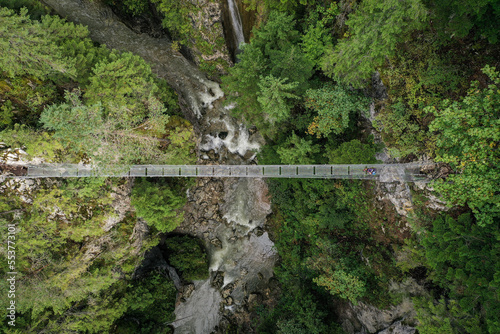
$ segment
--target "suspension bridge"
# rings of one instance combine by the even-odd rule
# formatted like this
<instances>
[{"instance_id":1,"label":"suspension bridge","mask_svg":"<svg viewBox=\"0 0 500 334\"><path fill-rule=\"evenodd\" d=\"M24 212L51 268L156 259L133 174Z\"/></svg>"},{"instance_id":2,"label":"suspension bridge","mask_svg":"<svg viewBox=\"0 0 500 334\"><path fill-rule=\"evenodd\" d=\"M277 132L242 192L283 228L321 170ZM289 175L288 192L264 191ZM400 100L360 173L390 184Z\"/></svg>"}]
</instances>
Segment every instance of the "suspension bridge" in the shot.
<instances>
[{"instance_id":1,"label":"suspension bridge","mask_svg":"<svg viewBox=\"0 0 500 334\"><path fill-rule=\"evenodd\" d=\"M424 182L432 180L428 176L421 172L423 166L429 166L429 163L407 163L405 164L372 164L328 165L135 165L124 167L119 167L96 168L88 165L72 164L49 164L16 166L16 172L12 172L13 165L0 165L0 169L6 177L38 178L101 177L239 177L276 178L313 178L336 179L359 179L376 180L382 182L412 182L419 181ZM10 166L11 173L5 166Z\"/></svg>"}]
</instances>

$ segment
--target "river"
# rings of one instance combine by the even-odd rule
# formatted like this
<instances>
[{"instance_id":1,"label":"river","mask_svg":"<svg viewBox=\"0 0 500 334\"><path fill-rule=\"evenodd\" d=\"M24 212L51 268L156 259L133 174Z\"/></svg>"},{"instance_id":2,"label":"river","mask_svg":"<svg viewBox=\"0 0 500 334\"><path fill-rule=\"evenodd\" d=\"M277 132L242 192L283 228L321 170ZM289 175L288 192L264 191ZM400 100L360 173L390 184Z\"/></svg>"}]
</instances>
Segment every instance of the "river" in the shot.
<instances>
[{"instance_id":1,"label":"river","mask_svg":"<svg viewBox=\"0 0 500 334\"><path fill-rule=\"evenodd\" d=\"M270 210L266 184L260 179L234 179L221 181L220 202L207 207L217 210L204 225L195 220L193 214L189 214L183 224L185 230L204 239L210 258L210 279L194 282L195 290L185 302L179 303L176 309L175 333L210 333L220 322L225 312L236 312L243 307L250 293L260 291L266 286L273 275L273 267L278 258L268 234L261 229ZM127 27L110 9L95 1L83 0L44 0L43 2L70 21L88 26L92 39L111 48L132 52L144 58L152 67L154 73L168 82L178 93L186 118L193 122L199 132L199 162L212 163L251 163L262 142L258 135L251 135L245 127L229 115L230 109L222 107L220 100L224 95L218 83L208 80L204 74L178 52L173 50L168 39L157 39L144 34L137 34ZM191 200L193 211L200 211L200 204ZM215 153L218 159L209 158L208 152ZM201 186L197 190L208 192L208 188ZM209 199L212 194L205 192L204 197ZM200 215L199 220L207 218Z\"/></svg>"}]
</instances>

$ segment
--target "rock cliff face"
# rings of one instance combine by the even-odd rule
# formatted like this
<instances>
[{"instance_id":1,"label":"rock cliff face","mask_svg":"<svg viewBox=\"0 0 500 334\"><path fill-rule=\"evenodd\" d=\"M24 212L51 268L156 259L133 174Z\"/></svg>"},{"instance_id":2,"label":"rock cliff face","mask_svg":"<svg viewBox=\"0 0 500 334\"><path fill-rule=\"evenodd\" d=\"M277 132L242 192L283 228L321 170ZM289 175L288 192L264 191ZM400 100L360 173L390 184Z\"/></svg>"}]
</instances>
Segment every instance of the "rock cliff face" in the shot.
<instances>
[{"instance_id":1,"label":"rock cliff face","mask_svg":"<svg viewBox=\"0 0 500 334\"><path fill-rule=\"evenodd\" d=\"M241 24L245 41L247 44L250 40L252 33L252 29L257 23L257 12L253 10L248 10L248 7L244 4L242 0L219 0L222 8L224 33L226 40L226 44L234 60L236 60L237 47L234 36L235 34L233 26L231 23L231 16L229 7L228 2L233 1L238 11L241 20Z\"/></svg>"},{"instance_id":2,"label":"rock cliff face","mask_svg":"<svg viewBox=\"0 0 500 334\"><path fill-rule=\"evenodd\" d=\"M203 240L210 256L210 265L211 275L207 282L196 282L192 288L185 287L184 300L176 309L177 321L174 325L177 333L205 332L208 328L222 334L232 322L250 330L250 312L257 299L262 303L269 303L274 294L273 273L272 269L277 257L267 233L261 230L267 215L271 212L266 183L261 179L221 179L199 178L188 194L188 202L185 207L185 220L174 232L197 236ZM186 316L193 313L210 314L197 324L189 320L183 321Z\"/></svg>"},{"instance_id":3,"label":"rock cliff face","mask_svg":"<svg viewBox=\"0 0 500 334\"><path fill-rule=\"evenodd\" d=\"M193 12L189 14L194 28L194 39L190 48L192 52L193 59L198 66L204 67L203 63L209 64L215 67L219 73L224 74L227 68L233 64L226 42L226 37L224 31L224 26L231 23L224 21L222 0L216 1L212 0L188 0L199 9L197 12Z\"/></svg>"},{"instance_id":4,"label":"rock cliff face","mask_svg":"<svg viewBox=\"0 0 500 334\"><path fill-rule=\"evenodd\" d=\"M424 288L411 278L401 283L392 282L390 289L392 292L402 295L402 300L398 305L385 309L380 309L371 305L363 303L356 305L347 302L343 304L339 304L337 308L337 313L340 319L343 328L347 333L354 334L382 333L387 334L411 334L416 333L416 322L415 318L416 314L412 303L410 297L425 294Z\"/></svg>"}]
</instances>

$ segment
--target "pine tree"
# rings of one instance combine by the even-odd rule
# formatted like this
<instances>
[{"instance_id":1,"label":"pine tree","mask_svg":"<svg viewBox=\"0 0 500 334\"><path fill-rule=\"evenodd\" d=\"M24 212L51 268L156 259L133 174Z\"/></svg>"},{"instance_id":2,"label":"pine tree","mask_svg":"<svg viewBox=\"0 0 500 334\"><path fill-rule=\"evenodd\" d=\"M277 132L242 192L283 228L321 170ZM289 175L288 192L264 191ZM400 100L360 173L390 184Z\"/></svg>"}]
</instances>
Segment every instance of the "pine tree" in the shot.
<instances>
[{"instance_id":1,"label":"pine tree","mask_svg":"<svg viewBox=\"0 0 500 334\"><path fill-rule=\"evenodd\" d=\"M37 78L44 79L51 75L61 72L64 76L71 77L75 76L74 62L64 57L60 49L53 41L48 31L37 21L31 21L27 13L27 9L23 8L18 16L14 11L1 7L0 10L0 47L2 50L2 55L0 58L0 69L8 77L12 78L19 75L31 75Z\"/></svg>"}]
</instances>

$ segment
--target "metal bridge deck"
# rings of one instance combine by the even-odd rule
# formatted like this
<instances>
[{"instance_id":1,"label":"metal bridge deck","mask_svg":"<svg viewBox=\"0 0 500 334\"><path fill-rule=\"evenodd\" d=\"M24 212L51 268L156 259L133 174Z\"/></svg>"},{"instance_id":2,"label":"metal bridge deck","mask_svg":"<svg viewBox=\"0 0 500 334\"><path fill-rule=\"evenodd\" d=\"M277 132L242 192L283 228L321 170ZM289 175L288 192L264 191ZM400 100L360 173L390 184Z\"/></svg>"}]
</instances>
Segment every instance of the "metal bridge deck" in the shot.
<instances>
[{"instance_id":1,"label":"metal bridge deck","mask_svg":"<svg viewBox=\"0 0 500 334\"><path fill-rule=\"evenodd\" d=\"M133 165L128 167L112 169L98 169L87 165L61 164L27 165L25 174L20 177L31 178L62 177L243 177L288 178L322 178L345 179L371 179L383 182L404 181L426 181L427 177L419 172L422 164L414 163L407 164L378 164L368 165L364 164L338 165ZM371 175L364 171L365 167L377 169L375 175Z\"/></svg>"}]
</instances>

